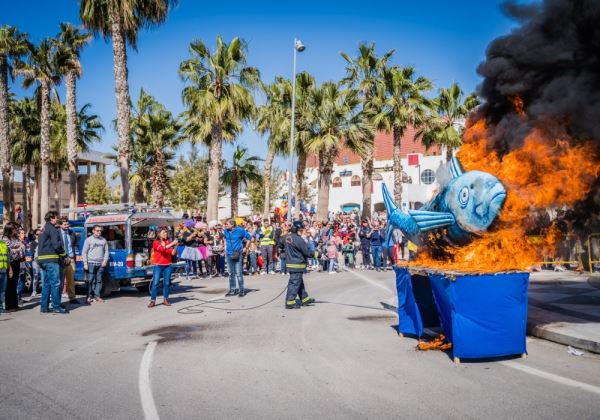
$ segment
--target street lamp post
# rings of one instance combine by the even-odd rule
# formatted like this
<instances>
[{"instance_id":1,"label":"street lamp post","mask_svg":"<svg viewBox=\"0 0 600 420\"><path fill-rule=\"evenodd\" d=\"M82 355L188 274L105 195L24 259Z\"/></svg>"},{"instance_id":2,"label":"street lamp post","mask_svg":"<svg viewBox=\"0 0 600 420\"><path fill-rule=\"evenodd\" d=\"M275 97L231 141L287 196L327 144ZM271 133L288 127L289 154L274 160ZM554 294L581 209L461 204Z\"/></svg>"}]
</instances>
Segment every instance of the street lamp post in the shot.
<instances>
[{"instance_id":1,"label":"street lamp post","mask_svg":"<svg viewBox=\"0 0 600 420\"><path fill-rule=\"evenodd\" d=\"M292 222L292 206L293 184L293 165L294 143L295 113L296 80L296 54L305 50L305 47L299 39L295 38L294 41L293 66L293 76L292 81L293 85L292 90L291 119L289 150L289 160L288 191L288 221ZM297 201L296 199L296 205L300 205Z\"/></svg>"}]
</instances>

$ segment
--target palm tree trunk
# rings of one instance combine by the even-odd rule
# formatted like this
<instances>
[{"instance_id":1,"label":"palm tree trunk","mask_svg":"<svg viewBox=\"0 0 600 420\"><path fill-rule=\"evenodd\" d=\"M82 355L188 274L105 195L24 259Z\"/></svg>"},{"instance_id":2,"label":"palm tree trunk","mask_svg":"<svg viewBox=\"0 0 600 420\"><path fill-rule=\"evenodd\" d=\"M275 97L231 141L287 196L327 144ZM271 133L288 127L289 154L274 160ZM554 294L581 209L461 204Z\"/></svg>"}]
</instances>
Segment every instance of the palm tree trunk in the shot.
<instances>
[{"instance_id":1,"label":"palm tree trunk","mask_svg":"<svg viewBox=\"0 0 600 420\"><path fill-rule=\"evenodd\" d=\"M40 185L41 173L41 168L37 165L34 169L34 177L35 175L34 184L32 198L32 223L33 227L37 227L40 223L40 191L41 183Z\"/></svg>"},{"instance_id":2,"label":"palm tree trunk","mask_svg":"<svg viewBox=\"0 0 600 420\"><path fill-rule=\"evenodd\" d=\"M22 169L23 177L23 185L22 192L23 190L22 201L22 221L23 227L27 233L30 229L30 209L31 209L29 201L30 199L30 165L25 165Z\"/></svg>"},{"instance_id":3,"label":"palm tree trunk","mask_svg":"<svg viewBox=\"0 0 600 420\"><path fill-rule=\"evenodd\" d=\"M164 192L167 188L166 181L166 175L164 157L163 153L157 153L154 167L152 170L152 181L151 185L152 193L152 200L153 204L159 208L162 208L164 205Z\"/></svg>"},{"instance_id":4,"label":"palm tree trunk","mask_svg":"<svg viewBox=\"0 0 600 420\"><path fill-rule=\"evenodd\" d=\"M220 124L214 124L211 133L211 140L209 152L210 160L210 165L208 177L207 210L207 221L218 220L218 211L219 191L220 173L222 154L222 130Z\"/></svg>"},{"instance_id":5,"label":"palm tree trunk","mask_svg":"<svg viewBox=\"0 0 600 420\"><path fill-rule=\"evenodd\" d=\"M59 191L61 179L60 180L59 170L57 170L53 177L54 195L54 202L56 211L60 213L60 193Z\"/></svg>"},{"instance_id":6,"label":"palm tree trunk","mask_svg":"<svg viewBox=\"0 0 600 420\"><path fill-rule=\"evenodd\" d=\"M299 218L301 207L301 203L305 200L306 192L306 188L304 182L304 175L306 167L306 154L299 154L297 158L296 175L295 195L296 199L296 204L294 208L294 218L297 219Z\"/></svg>"},{"instance_id":7,"label":"palm tree trunk","mask_svg":"<svg viewBox=\"0 0 600 420\"><path fill-rule=\"evenodd\" d=\"M76 75L74 71L70 71L66 76L66 112L67 144L68 169L69 175L69 207L74 208L77 206L77 165L78 153L77 146L78 142L76 100ZM75 216L71 214L72 219Z\"/></svg>"},{"instance_id":8,"label":"palm tree trunk","mask_svg":"<svg viewBox=\"0 0 600 420\"><path fill-rule=\"evenodd\" d=\"M2 196L4 208L3 217L3 223L5 224L12 220L14 213L12 210L12 203L10 199L10 191L11 180L10 176L11 168L11 163L9 157L9 134L10 130L9 126L8 109L8 80L7 76L8 72L7 57L3 53L0 56L0 165L2 176Z\"/></svg>"},{"instance_id":9,"label":"palm tree trunk","mask_svg":"<svg viewBox=\"0 0 600 420\"><path fill-rule=\"evenodd\" d=\"M331 177L333 170L333 160L330 151L319 152L319 171L320 169L318 192L317 220L322 221L326 221L328 217L329 193L331 181Z\"/></svg>"},{"instance_id":10,"label":"palm tree trunk","mask_svg":"<svg viewBox=\"0 0 600 420\"><path fill-rule=\"evenodd\" d=\"M263 181L264 192L263 215L263 219L270 219L271 200L270 193L272 169L272 164L275 156L275 152L269 146L264 166Z\"/></svg>"},{"instance_id":11,"label":"palm tree trunk","mask_svg":"<svg viewBox=\"0 0 600 420\"><path fill-rule=\"evenodd\" d=\"M115 88L117 107L117 123L119 164L121 184L121 202L126 204L129 200L129 168L130 146L130 98L129 94L126 43L125 32L120 19L118 8L112 4L116 3L111 1L109 3L109 12L111 16L111 32L113 51L114 66Z\"/></svg>"},{"instance_id":12,"label":"palm tree trunk","mask_svg":"<svg viewBox=\"0 0 600 420\"><path fill-rule=\"evenodd\" d=\"M453 147L449 145L446 145L446 161L449 162L451 161L453 154Z\"/></svg>"},{"instance_id":13,"label":"palm tree trunk","mask_svg":"<svg viewBox=\"0 0 600 420\"><path fill-rule=\"evenodd\" d=\"M361 162L363 176L362 179L362 218L371 218L372 196L372 180L374 165L374 147L370 147L368 151L366 156Z\"/></svg>"},{"instance_id":14,"label":"palm tree trunk","mask_svg":"<svg viewBox=\"0 0 600 420\"><path fill-rule=\"evenodd\" d=\"M41 120L40 143L41 177L41 185L40 208L41 217L43 218L48 211L49 207L49 162L50 158L49 154L50 150L50 90L47 83L42 83L41 88Z\"/></svg>"},{"instance_id":15,"label":"palm tree trunk","mask_svg":"<svg viewBox=\"0 0 600 420\"><path fill-rule=\"evenodd\" d=\"M137 203L144 203L145 201L145 197L144 192L143 185L138 185L134 187L134 201Z\"/></svg>"},{"instance_id":16,"label":"palm tree trunk","mask_svg":"<svg viewBox=\"0 0 600 420\"><path fill-rule=\"evenodd\" d=\"M401 209L402 195L402 176L401 153L401 137L402 135L400 127L393 127L393 156L394 154L393 161L394 185L394 199L399 208Z\"/></svg>"},{"instance_id":17,"label":"palm tree trunk","mask_svg":"<svg viewBox=\"0 0 600 420\"><path fill-rule=\"evenodd\" d=\"M231 217L237 217L238 215L238 207L239 185L239 181L237 175L234 173L232 177L231 188Z\"/></svg>"}]
</instances>

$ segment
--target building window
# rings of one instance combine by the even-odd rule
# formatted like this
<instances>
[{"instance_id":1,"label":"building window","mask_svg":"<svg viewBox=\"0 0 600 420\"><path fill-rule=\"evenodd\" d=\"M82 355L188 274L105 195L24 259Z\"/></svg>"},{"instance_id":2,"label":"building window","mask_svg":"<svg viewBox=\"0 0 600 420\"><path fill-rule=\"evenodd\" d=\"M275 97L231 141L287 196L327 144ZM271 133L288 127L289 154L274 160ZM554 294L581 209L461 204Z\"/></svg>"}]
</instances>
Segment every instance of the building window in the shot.
<instances>
[{"instance_id":1,"label":"building window","mask_svg":"<svg viewBox=\"0 0 600 420\"><path fill-rule=\"evenodd\" d=\"M340 171L339 175L342 177L347 177L352 175L352 171L350 170L342 170L344 171Z\"/></svg>"},{"instance_id":2,"label":"building window","mask_svg":"<svg viewBox=\"0 0 600 420\"><path fill-rule=\"evenodd\" d=\"M436 181L435 180L435 175L433 171L429 169L427 169L422 172L420 177L422 183L427 185L431 184Z\"/></svg>"},{"instance_id":3,"label":"building window","mask_svg":"<svg viewBox=\"0 0 600 420\"><path fill-rule=\"evenodd\" d=\"M381 174L379 173L374 173L372 177L372 180L375 181L383 181L383 178Z\"/></svg>"},{"instance_id":4,"label":"building window","mask_svg":"<svg viewBox=\"0 0 600 420\"><path fill-rule=\"evenodd\" d=\"M408 176L406 172L402 171L402 183L412 184L412 178L409 176Z\"/></svg>"},{"instance_id":5,"label":"building window","mask_svg":"<svg viewBox=\"0 0 600 420\"><path fill-rule=\"evenodd\" d=\"M340 177L335 177L332 182L332 186L333 188L337 188L342 187L342 181Z\"/></svg>"},{"instance_id":6,"label":"building window","mask_svg":"<svg viewBox=\"0 0 600 420\"><path fill-rule=\"evenodd\" d=\"M357 175L353 175L351 179L351 186L361 186L361 178Z\"/></svg>"}]
</instances>

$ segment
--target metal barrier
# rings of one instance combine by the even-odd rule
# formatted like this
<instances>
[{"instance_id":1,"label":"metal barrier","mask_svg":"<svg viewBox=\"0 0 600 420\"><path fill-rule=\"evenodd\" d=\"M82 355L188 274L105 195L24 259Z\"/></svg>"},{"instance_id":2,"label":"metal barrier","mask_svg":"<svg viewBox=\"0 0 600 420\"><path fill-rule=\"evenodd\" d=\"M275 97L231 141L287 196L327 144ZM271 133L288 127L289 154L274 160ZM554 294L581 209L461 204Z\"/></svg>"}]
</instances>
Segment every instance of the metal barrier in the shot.
<instances>
[{"instance_id":1,"label":"metal barrier","mask_svg":"<svg viewBox=\"0 0 600 420\"><path fill-rule=\"evenodd\" d=\"M556 242L555 249L550 251L550 254L545 254L542 250L540 254L542 261L537 263L543 268L558 270L566 270L568 269L580 271L584 269L582 256L584 249L580 239L575 235L570 234L559 236ZM542 245L542 236L530 236L529 241L537 245Z\"/></svg>"},{"instance_id":2,"label":"metal barrier","mask_svg":"<svg viewBox=\"0 0 600 420\"><path fill-rule=\"evenodd\" d=\"M590 273L600 272L600 233L593 233L588 236L587 240L588 256L588 260Z\"/></svg>"}]
</instances>

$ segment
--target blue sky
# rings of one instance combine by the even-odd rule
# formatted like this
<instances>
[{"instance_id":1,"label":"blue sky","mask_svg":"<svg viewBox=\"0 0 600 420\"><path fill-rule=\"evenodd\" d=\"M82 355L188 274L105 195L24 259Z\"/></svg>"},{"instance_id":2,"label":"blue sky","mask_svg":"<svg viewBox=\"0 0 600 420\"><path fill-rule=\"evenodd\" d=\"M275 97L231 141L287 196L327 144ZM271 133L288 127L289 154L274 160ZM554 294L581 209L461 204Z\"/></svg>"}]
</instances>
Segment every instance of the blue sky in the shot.
<instances>
[{"instance_id":1,"label":"blue sky","mask_svg":"<svg viewBox=\"0 0 600 420\"><path fill-rule=\"evenodd\" d=\"M188 56L187 48L192 39L201 39L213 48L217 33L229 40L236 35L245 39L249 46L249 64L258 67L264 80L270 82L277 74L291 78L293 37L299 37L308 48L298 57L298 70L311 72L318 81L339 80L344 74L344 63L339 54L341 50L353 56L360 41L375 42L379 53L396 48L392 63L415 66L419 73L430 78L437 88L447 86L456 80L467 93L474 90L479 80L475 69L484 56L486 47L493 38L508 33L515 23L504 16L500 9L501 2L496 0L476 1L348 1L242 1L212 2L181 0L164 25L140 33L137 51L129 51L129 70L130 92L135 102L142 86L176 114L183 110L180 94L183 85L177 75L178 64ZM84 73L78 85L78 107L88 102L93 105L92 111L100 116L106 128L102 142L93 148L107 152L117 137L110 125L116 114L111 44L98 37L82 53ZM79 24L79 2L75 0L4 2L0 24L10 24L29 34L34 42L57 33L61 20ZM249 129L240 136L240 142L259 155L265 155L265 140ZM21 90L18 79L10 88L20 96L32 93ZM232 148L228 145L223 153L226 159L230 157Z\"/></svg>"}]
</instances>

